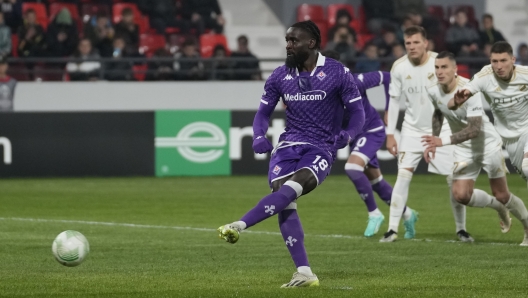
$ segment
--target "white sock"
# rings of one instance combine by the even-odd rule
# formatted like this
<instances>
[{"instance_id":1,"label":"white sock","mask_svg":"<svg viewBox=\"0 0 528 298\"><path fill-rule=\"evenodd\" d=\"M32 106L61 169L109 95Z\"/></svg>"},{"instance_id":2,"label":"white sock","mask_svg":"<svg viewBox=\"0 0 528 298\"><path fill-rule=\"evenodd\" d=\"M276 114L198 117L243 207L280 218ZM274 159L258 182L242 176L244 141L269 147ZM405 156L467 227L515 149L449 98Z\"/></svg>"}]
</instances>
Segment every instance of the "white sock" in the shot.
<instances>
[{"instance_id":1,"label":"white sock","mask_svg":"<svg viewBox=\"0 0 528 298\"><path fill-rule=\"evenodd\" d=\"M462 230L466 231L466 209L465 205L461 204L455 200L453 195L452 188L452 175L448 175L446 179L449 187L450 193L450 201L452 209L452 211L455 221L456 228L456 232Z\"/></svg>"},{"instance_id":2,"label":"white sock","mask_svg":"<svg viewBox=\"0 0 528 298\"><path fill-rule=\"evenodd\" d=\"M407 207L403 213L403 219L405 220L409 220L411 217L412 213L412 209L408 207Z\"/></svg>"},{"instance_id":3,"label":"white sock","mask_svg":"<svg viewBox=\"0 0 528 298\"><path fill-rule=\"evenodd\" d=\"M525 229L528 229L528 212L522 200L511 193L509 201L505 204L506 208L522 223Z\"/></svg>"},{"instance_id":4,"label":"white sock","mask_svg":"<svg viewBox=\"0 0 528 298\"><path fill-rule=\"evenodd\" d=\"M470 202L469 201L468 206L472 207L476 207L483 208L488 207L498 211L502 210L505 206L494 197L491 196L484 191L478 189L474 189Z\"/></svg>"},{"instance_id":5,"label":"white sock","mask_svg":"<svg viewBox=\"0 0 528 298\"><path fill-rule=\"evenodd\" d=\"M380 216L382 215L381 211L377 208L373 211L369 212L369 216Z\"/></svg>"},{"instance_id":6,"label":"white sock","mask_svg":"<svg viewBox=\"0 0 528 298\"><path fill-rule=\"evenodd\" d=\"M390 213L389 224L389 230L398 231L399 224L402 216L403 210L406 205L408 197L410 183L412 179L413 173L409 171L404 169L399 169L397 179L394 187L391 199Z\"/></svg>"},{"instance_id":7,"label":"white sock","mask_svg":"<svg viewBox=\"0 0 528 298\"><path fill-rule=\"evenodd\" d=\"M245 230L247 226L247 224L245 222L241 221L237 221L235 222L234 222L230 225L233 225L239 227L240 230Z\"/></svg>"},{"instance_id":8,"label":"white sock","mask_svg":"<svg viewBox=\"0 0 528 298\"><path fill-rule=\"evenodd\" d=\"M297 270L298 272L308 276L313 276L313 274L310 267L308 266L301 266L297 268Z\"/></svg>"},{"instance_id":9,"label":"white sock","mask_svg":"<svg viewBox=\"0 0 528 298\"><path fill-rule=\"evenodd\" d=\"M525 177L528 177L528 158L524 158L522 162L522 171Z\"/></svg>"}]
</instances>

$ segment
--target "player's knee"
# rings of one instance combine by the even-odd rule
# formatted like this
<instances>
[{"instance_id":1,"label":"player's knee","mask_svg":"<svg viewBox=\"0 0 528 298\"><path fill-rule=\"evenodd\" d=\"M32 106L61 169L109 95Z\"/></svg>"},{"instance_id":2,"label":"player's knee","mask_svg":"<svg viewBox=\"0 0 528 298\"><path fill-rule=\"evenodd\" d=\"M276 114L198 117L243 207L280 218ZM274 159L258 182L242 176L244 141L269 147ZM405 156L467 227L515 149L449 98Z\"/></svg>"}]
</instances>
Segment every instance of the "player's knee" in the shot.
<instances>
[{"instance_id":1,"label":"player's knee","mask_svg":"<svg viewBox=\"0 0 528 298\"><path fill-rule=\"evenodd\" d=\"M522 169L521 169L525 177L528 177L528 158L525 157L522 162Z\"/></svg>"},{"instance_id":2,"label":"player's knee","mask_svg":"<svg viewBox=\"0 0 528 298\"><path fill-rule=\"evenodd\" d=\"M493 190L492 188L492 195L500 202L504 204L505 204L509 201L510 197L510 193L509 191L501 190Z\"/></svg>"},{"instance_id":3,"label":"player's knee","mask_svg":"<svg viewBox=\"0 0 528 298\"><path fill-rule=\"evenodd\" d=\"M364 167L354 163L346 163L345 166L345 171L348 177L352 180L356 180L360 178L365 175L364 174L363 171L364 171Z\"/></svg>"},{"instance_id":4,"label":"player's knee","mask_svg":"<svg viewBox=\"0 0 528 298\"><path fill-rule=\"evenodd\" d=\"M398 175L397 175L399 179L402 178L406 179L411 180L413 175L413 171L409 169L403 168L398 170Z\"/></svg>"},{"instance_id":5,"label":"player's knee","mask_svg":"<svg viewBox=\"0 0 528 298\"><path fill-rule=\"evenodd\" d=\"M294 174L288 182L290 181L298 183L302 188L302 195L309 193L311 191L317 187L318 182L316 176L310 170L306 169L301 169Z\"/></svg>"},{"instance_id":6,"label":"player's knee","mask_svg":"<svg viewBox=\"0 0 528 298\"><path fill-rule=\"evenodd\" d=\"M453 196L453 198L459 203L466 205L469 203L473 194L473 190L471 189L455 188L452 190Z\"/></svg>"}]
</instances>

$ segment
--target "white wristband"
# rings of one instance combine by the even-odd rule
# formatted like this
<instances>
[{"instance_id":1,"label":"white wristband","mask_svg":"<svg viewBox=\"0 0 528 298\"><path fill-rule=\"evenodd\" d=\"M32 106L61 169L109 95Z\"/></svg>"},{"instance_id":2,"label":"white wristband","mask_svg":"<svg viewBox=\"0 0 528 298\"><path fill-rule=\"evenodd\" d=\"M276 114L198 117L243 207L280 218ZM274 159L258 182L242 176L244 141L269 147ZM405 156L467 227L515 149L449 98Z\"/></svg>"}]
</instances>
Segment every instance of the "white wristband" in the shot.
<instances>
[{"instance_id":1,"label":"white wristband","mask_svg":"<svg viewBox=\"0 0 528 298\"><path fill-rule=\"evenodd\" d=\"M451 143L451 136L445 136L441 138L442 144L442 146L450 145Z\"/></svg>"}]
</instances>

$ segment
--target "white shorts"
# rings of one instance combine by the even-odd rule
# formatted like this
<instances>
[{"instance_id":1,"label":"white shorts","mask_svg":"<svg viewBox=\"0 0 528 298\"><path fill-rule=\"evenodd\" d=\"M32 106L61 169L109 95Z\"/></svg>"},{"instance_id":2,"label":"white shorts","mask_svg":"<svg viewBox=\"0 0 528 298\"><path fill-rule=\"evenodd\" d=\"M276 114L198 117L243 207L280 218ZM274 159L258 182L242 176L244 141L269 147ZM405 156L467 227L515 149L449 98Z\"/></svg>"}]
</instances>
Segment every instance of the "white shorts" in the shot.
<instances>
[{"instance_id":1,"label":"white shorts","mask_svg":"<svg viewBox=\"0 0 528 298\"><path fill-rule=\"evenodd\" d=\"M399 149L398 166L400 168L411 168L416 169L420 161L423 157L424 147L421 141L421 137L415 137L402 135L400 141ZM453 159L453 146L437 147L435 158L428 166L428 172L444 175L449 175L452 173Z\"/></svg>"},{"instance_id":2,"label":"white shorts","mask_svg":"<svg viewBox=\"0 0 528 298\"><path fill-rule=\"evenodd\" d=\"M482 154L475 155L472 157L468 158L466 149L456 148L456 145L451 147L455 147L454 154L454 162L452 170L453 174L453 180L476 180L482 168L486 171L489 179L494 179L503 177L509 172L505 164L505 162L500 146L496 151L484 155Z\"/></svg>"},{"instance_id":3,"label":"white shorts","mask_svg":"<svg viewBox=\"0 0 528 298\"><path fill-rule=\"evenodd\" d=\"M528 132L516 138L507 139L505 138L503 139L503 143L508 153L511 162L515 169L525 180L528 178L524 176L522 170L522 162L524 158L524 154L528 151Z\"/></svg>"}]
</instances>

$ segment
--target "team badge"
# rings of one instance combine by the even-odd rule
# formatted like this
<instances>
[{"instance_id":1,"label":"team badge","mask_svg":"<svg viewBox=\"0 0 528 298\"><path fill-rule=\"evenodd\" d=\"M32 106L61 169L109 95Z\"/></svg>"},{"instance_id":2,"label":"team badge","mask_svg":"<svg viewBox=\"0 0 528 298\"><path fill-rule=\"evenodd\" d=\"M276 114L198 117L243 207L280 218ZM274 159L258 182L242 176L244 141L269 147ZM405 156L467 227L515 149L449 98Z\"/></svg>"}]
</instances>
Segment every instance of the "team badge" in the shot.
<instances>
[{"instance_id":1,"label":"team badge","mask_svg":"<svg viewBox=\"0 0 528 298\"><path fill-rule=\"evenodd\" d=\"M326 74L322 71L321 71L317 74L317 78L322 81L326 76Z\"/></svg>"},{"instance_id":2,"label":"team badge","mask_svg":"<svg viewBox=\"0 0 528 298\"><path fill-rule=\"evenodd\" d=\"M428 73L428 79L431 80L434 78L434 74L432 73Z\"/></svg>"},{"instance_id":3,"label":"team badge","mask_svg":"<svg viewBox=\"0 0 528 298\"><path fill-rule=\"evenodd\" d=\"M278 175L282 169L280 166L276 165L273 170L272 172L276 175Z\"/></svg>"},{"instance_id":4,"label":"team badge","mask_svg":"<svg viewBox=\"0 0 528 298\"><path fill-rule=\"evenodd\" d=\"M526 85L522 85L520 88L520 91L524 91L528 88L527 87Z\"/></svg>"}]
</instances>

